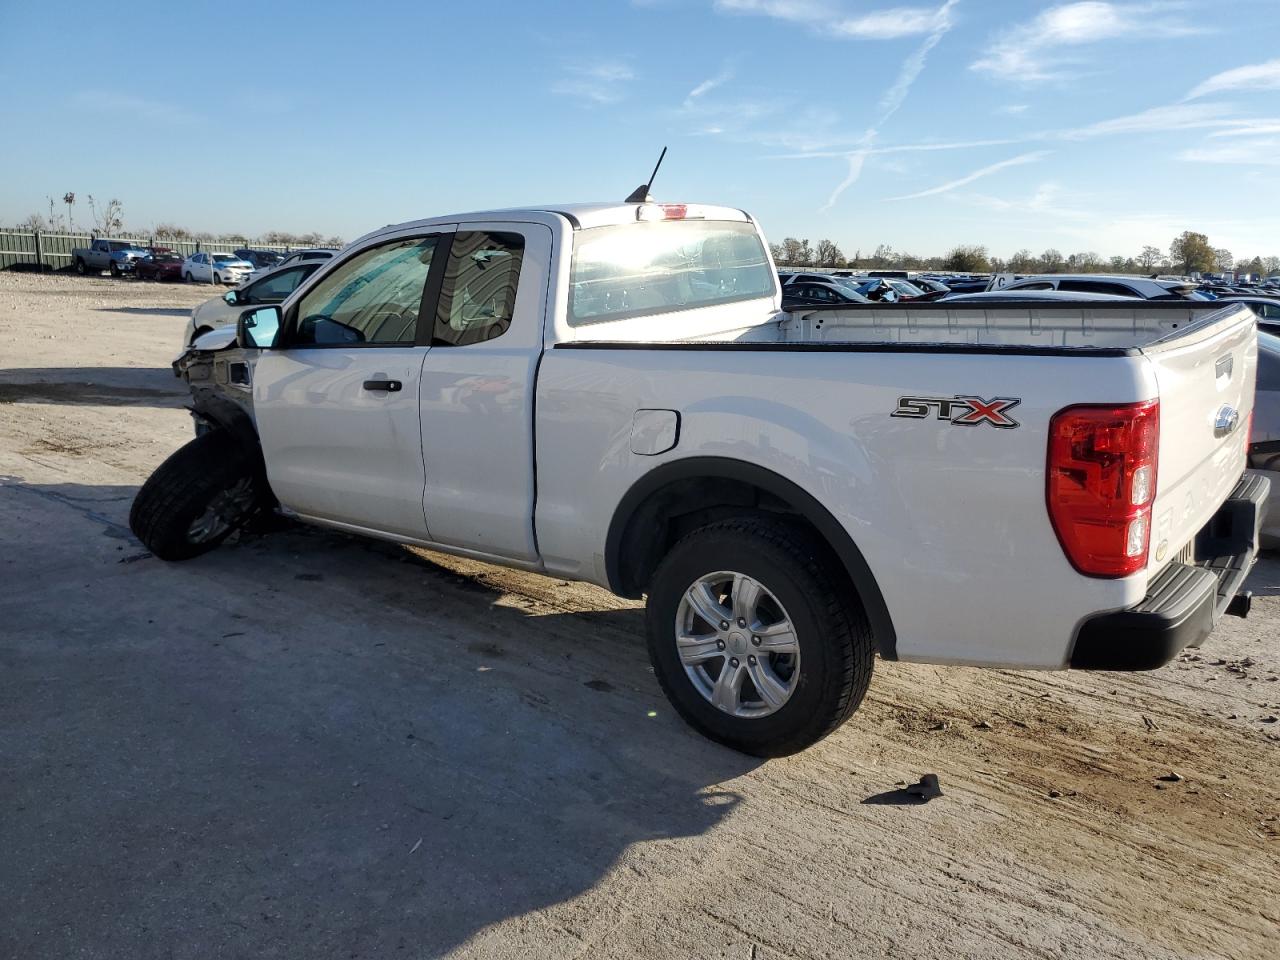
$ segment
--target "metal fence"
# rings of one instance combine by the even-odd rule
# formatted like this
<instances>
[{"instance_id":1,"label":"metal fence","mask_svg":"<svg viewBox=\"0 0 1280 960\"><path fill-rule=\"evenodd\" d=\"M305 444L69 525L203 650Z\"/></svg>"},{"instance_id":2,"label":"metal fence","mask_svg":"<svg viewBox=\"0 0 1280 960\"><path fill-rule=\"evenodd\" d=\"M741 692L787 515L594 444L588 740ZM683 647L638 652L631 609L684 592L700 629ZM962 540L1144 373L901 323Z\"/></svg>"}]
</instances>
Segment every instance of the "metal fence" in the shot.
<instances>
[{"instance_id":1,"label":"metal fence","mask_svg":"<svg viewBox=\"0 0 1280 960\"><path fill-rule=\"evenodd\" d=\"M64 234L0 229L0 270L17 269L44 271L70 270L74 265L73 249L90 247L94 237L89 234ZM141 247L159 246L167 248L184 257L200 252L231 253L238 249L248 248L286 253L298 248L257 242L232 242L185 240L134 236L110 238L132 242Z\"/></svg>"}]
</instances>

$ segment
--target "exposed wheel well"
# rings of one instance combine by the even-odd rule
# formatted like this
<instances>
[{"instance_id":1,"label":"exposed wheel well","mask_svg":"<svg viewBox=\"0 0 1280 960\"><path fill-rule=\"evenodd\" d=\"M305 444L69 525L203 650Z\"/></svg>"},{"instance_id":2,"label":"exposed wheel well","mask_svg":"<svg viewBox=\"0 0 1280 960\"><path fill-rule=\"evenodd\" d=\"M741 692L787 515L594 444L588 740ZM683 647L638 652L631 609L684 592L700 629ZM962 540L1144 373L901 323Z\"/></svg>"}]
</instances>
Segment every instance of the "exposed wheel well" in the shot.
<instances>
[{"instance_id":1,"label":"exposed wheel well","mask_svg":"<svg viewBox=\"0 0 1280 960\"><path fill-rule=\"evenodd\" d=\"M701 526L731 517L762 516L781 518L808 529L827 550L837 579L860 599L874 630L880 653L886 659L896 659L896 637L884 599L864 558L845 530L823 505L796 484L758 465L720 458L693 458L660 466L637 482L622 500L610 526L606 547L606 562L611 589L623 596L637 598L643 595L660 560L681 537Z\"/></svg>"}]
</instances>

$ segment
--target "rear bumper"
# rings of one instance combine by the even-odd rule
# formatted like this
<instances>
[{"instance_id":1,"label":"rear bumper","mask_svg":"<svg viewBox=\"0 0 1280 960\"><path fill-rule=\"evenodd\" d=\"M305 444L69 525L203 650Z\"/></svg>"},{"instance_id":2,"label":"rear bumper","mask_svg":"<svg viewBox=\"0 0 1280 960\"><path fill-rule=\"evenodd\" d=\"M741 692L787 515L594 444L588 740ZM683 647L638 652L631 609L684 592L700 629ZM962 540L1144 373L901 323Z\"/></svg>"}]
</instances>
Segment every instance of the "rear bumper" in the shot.
<instances>
[{"instance_id":1,"label":"rear bumper","mask_svg":"<svg viewBox=\"0 0 1280 960\"><path fill-rule=\"evenodd\" d=\"M1135 671L1155 669L1171 661L1182 649L1200 645L1224 615L1251 568L1257 551L1271 481L1259 475L1244 475L1228 499L1196 538L1194 564L1171 563L1150 583L1147 596L1135 607L1090 618L1081 627L1068 665L1075 669Z\"/></svg>"}]
</instances>

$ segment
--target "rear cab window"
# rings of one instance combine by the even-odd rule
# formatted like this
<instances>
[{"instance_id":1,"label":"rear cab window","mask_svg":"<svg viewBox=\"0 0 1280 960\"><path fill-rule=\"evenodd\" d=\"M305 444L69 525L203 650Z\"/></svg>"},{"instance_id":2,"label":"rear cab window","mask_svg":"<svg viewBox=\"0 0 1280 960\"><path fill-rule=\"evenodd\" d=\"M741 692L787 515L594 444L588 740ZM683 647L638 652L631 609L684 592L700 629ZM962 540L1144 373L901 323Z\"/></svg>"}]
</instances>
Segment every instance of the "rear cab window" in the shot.
<instances>
[{"instance_id":1,"label":"rear cab window","mask_svg":"<svg viewBox=\"0 0 1280 960\"><path fill-rule=\"evenodd\" d=\"M571 326L673 312L772 297L777 293L772 268L754 225L729 221L669 220L597 227L575 233L570 276L569 322Z\"/></svg>"}]
</instances>

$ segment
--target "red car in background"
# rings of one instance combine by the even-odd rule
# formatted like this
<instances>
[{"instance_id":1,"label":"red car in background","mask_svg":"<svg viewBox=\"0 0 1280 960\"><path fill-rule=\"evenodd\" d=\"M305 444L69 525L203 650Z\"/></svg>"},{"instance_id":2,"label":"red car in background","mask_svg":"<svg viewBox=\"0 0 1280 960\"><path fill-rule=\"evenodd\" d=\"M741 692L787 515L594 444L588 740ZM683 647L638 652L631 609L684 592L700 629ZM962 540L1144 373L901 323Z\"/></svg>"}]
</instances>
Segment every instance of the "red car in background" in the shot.
<instances>
[{"instance_id":1,"label":"red car in background","mask_svg":"<svg viewBox=\"0 0 1280 960\"><path fill-rule=\"evenodd\" d=\"M183 262L183 257L168 248L153 247L148 249L148 255L136 261L134 272L138 279L163 280L180 280Z\"/></svg>"}]
</instances>

